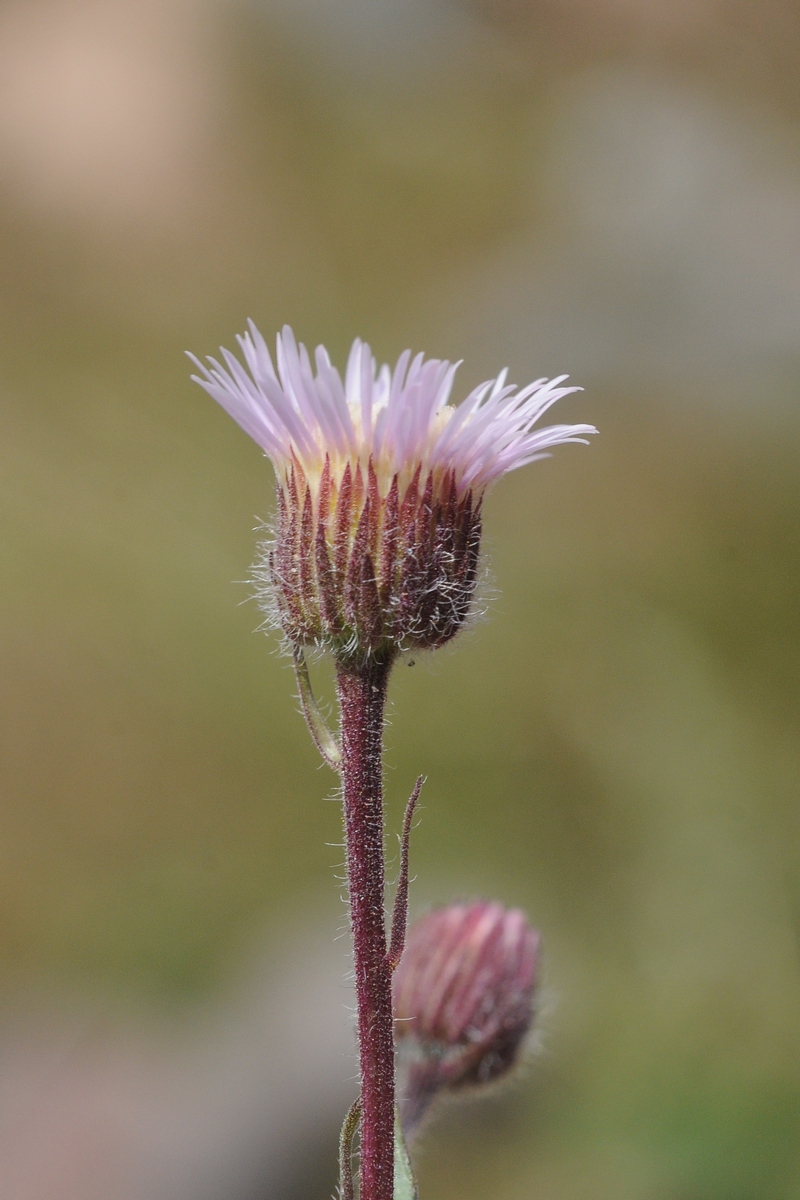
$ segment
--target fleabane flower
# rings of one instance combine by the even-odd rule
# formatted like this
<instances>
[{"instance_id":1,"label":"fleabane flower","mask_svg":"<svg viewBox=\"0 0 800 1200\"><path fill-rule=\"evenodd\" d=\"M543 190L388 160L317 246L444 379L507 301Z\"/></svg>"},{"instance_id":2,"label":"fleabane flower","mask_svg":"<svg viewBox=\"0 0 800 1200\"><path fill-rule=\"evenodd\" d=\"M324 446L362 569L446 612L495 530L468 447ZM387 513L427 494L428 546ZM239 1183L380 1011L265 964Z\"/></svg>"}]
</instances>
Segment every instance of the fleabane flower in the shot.
<instances>
[{"instance_id":1,"label":"fleabane flower","mask_svg":"<svg viewBox=\"0 0 800 1200\"><path fill-rule=\"evenodd\" d=\"M521 1049L533 1019L539 960L539 935L521 911L483 900L467 904L454 904L431 911L415 922L407 934L405 950L393 978L393 1003L402 1087L400 1107L406 1133L412 1135L433 1100L439 1095L451 1094L494 1082L508 1074L519 1061Z\"/></svg>"},{"instance_id":2,"label":"fleabane flower","mask_svg":"<svg viewBox=\"0 0 800 1200\"><path fill-rule=\"evenodd\" d=\"M557 444L581 441L596 431L591 425L556 425L534 430L534 425L558 398L579 389L560 386L566 378L540 379L518 390L506 383L506 372L474 389L459 405L449 403L457 365L404 351L394 369L378 367L369 346L357 339L351 349L344 382L322 346L317 347L313 361L287 325L277 337L276 364L254 323L237 339L246 365L224 348L221 362L210 357L205 365L191 355L201 374L192 377L236 420L271 459L276 473L278 505L276 536L266 549L263 575L269 580L283 631L293 646L327 646L341 659L440 646L452 638L467 620L475 592L480 545L482 500L487 487L504 474L545 456Z\"/></svg>"}]
</instances>

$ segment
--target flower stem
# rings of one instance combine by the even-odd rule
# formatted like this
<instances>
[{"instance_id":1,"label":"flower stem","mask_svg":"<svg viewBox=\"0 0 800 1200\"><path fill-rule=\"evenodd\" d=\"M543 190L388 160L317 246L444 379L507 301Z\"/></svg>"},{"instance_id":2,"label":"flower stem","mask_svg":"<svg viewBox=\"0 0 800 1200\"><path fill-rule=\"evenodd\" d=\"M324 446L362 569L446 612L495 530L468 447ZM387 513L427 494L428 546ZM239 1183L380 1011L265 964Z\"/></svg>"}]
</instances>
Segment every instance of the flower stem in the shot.
<instances>
[{"instance_id":1,"label":"flower stem","mask_svg":"<svg viewBox=\"0 0 800 1200\"><path fill-rule=\"evenodd\" d=\"M385 881L382 776L383 720L391 657L372 656L361 664L340 663L336 670L341 719L341 742L347 869L356 987L361 1085L360 1200L393 1200L395 1090L391 974L387 953L384 902Z\"/></svg>"}]
</instances>

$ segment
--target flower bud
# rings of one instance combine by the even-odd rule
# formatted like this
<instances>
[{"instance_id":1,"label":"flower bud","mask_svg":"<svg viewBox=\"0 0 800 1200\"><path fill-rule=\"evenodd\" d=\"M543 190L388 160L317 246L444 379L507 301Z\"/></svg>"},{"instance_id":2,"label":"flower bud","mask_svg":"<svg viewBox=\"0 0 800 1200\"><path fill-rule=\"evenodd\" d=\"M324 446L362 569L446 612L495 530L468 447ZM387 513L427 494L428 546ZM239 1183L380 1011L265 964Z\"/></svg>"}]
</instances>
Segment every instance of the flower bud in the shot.
<instances>
[{"instance_id":1,"label":"flower bud","mask_svg":"<svg viewBox=\"0 0 800 1200\"><path fill-rule=\"evenodd\" d=\"M492 1082L507 1073L519 1059L521 1046L532 1022L540 937L519 909L509 910L496 903L480 901L467 905L453 905L430 912L410 928L404 953L393 980L395 1027L402 1084L401 1112L407 1133L412 1133L436 1095Z\"/></svg>"}]
</instances>

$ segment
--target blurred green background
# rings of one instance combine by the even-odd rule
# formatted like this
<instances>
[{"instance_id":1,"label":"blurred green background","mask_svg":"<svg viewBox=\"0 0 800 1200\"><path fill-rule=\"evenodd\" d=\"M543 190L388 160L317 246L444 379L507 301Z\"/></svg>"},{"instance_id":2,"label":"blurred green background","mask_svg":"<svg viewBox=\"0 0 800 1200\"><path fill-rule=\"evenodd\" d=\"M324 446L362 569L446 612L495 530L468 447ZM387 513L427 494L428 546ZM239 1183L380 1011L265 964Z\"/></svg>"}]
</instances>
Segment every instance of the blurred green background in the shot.
<instances>
[{"instance_id":1,"label":"blurred green background","mask_svg":"<svg viewBox=\"0 0 800 1200\"><path fill-rule=\"evenodd\" d=\"M388 818L395 829L416 773L429 777L413 849L415 906L483 894L525 908L545 939L541 1051L519 1085L492 1103L448 1111L425 1141L419 1167L422 1200L800 1200L800 810L800 474L800 15L791 0L656 0L339 0L101 0L6 0L0 11L0 493L3 539L0 705L0 965L8 1011L23 997L112 996L177 1023L198 1005L222 1005L231 966L296 919L339 925L339 814L296 709L292 674L247 598L256 524L272 512L271 470L254 445L189 379L184 349L211 354L254 318L268 338L286 320L308 345L323 341L341 366L356 334L391 362L405 346L464 361L455 396L507 365L515 382L566 371L587 389L559 405L559 419L596 422L601 437L504 479L487 501L486 616L451 649L395 672L388 739ZM323 1155L313 1187L290 1195L326 1195L333 1170Z\"/></svg>"}]
</instances>

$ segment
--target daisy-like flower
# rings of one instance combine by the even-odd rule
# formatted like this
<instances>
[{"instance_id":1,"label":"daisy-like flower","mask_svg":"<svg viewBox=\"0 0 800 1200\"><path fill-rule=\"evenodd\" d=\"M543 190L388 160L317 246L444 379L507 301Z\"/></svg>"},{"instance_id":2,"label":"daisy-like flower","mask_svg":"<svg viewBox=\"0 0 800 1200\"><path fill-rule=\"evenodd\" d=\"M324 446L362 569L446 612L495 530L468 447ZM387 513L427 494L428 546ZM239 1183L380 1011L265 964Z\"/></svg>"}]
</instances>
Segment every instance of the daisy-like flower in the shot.
<instances>
[{"instance_id":1,"label":"daisy-like flower","mask_svg":"<svg viewBox=\"0 0 800 1200\"><path fill-rule=\"evenodd\" d=\"M237 421L273 462L277 479L278 513L276 537L266 551L264 573L271 584L283 630L293 646L325 645L342 660L440 645L452 638L468 618L476 583L481 530L481 503L487 487L504 474L545 456L557 444L580 441L597 431L590 425L556 425L534 430L534 425L558 398L579 389L561 386L566 377L538 380L518 390L506 383L506 372L474 389L458 406L449 402L457 364L402 353L394 369L378 367L368 344L354 341L343 382L323 346L316 348L314 363L287 325L277 337L277 372L264 338L250 321L249 331L237 338L247 367L224 348L221 362L210 357L205 365L191 355L201 374L192 377Z\"/></svg>"}]
</instances>

